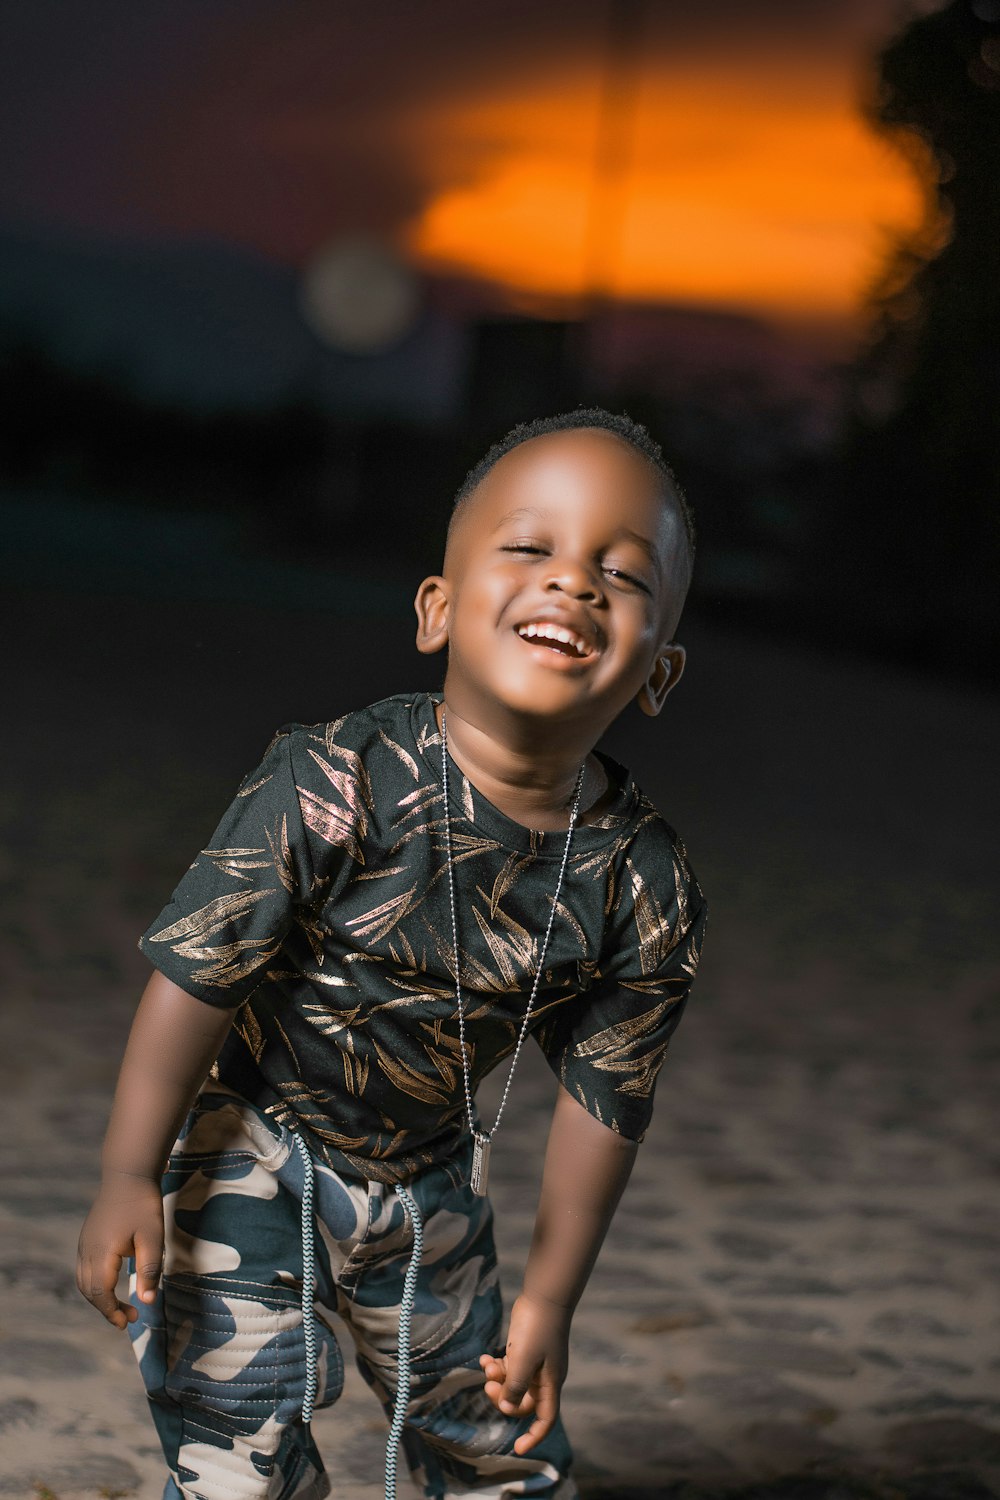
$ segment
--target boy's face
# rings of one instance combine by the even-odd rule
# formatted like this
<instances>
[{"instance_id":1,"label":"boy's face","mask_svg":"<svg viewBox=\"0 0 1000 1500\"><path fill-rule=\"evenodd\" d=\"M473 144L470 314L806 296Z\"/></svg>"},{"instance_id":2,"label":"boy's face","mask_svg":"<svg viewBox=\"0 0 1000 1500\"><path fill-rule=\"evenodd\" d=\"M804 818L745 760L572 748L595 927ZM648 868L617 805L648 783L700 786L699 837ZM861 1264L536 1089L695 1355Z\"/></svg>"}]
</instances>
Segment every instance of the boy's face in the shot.
<instances>
[{"instance_id":1,"label":"boy's face","mask_svg":"<svg viewBox=\"0 0 1000 1500\"><path fill-rule=\"evenodd\" d=\"M430 652L449 646L445 694L457 711L483 718L500 707L519 716L594 727L599 734L634 698L647 713L656 713L683 670L684 650L669 639L682 605L686 538L674 504L664 504L662 475L631 447L602 429L574 429L531 439L505 454L455 516L441 575L423 580L416 598L419 650ZM556 630L570 639L551 639Z\"/></svg>"}]
</instances>

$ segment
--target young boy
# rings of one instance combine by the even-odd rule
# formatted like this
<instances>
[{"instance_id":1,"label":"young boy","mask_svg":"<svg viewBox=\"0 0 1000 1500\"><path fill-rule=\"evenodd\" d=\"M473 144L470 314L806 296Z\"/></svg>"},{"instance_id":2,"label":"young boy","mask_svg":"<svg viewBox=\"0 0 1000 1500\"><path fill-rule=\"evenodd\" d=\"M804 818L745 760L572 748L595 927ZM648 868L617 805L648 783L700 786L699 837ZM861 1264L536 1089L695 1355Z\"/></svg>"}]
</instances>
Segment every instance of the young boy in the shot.
<instances>
[{"instance_id":1,"label":"young boy","mask_svg":"<svg viewBox=\"0 0 1000 1500\"><path fill-rule=\"evenodd\" d=\"M684 670L685 650L673 639L690 578L694 537L688 508L654 441L631 420L591 408L519 426L488 453L458 492L441 575L423 579L415 598L420 652L449 649L443 694L404 693L322 725L283 727L139 946L155 964L128 1041L102 1158L102 1188L81 1233L78 1286L115 1327L129 1328L171 1475L164 1496L220 1500L311 1500L331 1493L308 1419L341 1392L343 1358L321 1311L336 1310L353 1332L360 1368L393 1419L386 1476L392 1494L398 1438L419 1492L436 1499L576 1496L559 1409L572 1318L650 1119L654 1082L697 966L706 907L679 840L620 765L592 747L630 701L655 716ZM531 1251L503 1346L497 1268L485 1181L492 1125L475 1114L475 1086L505 1056L513 1059L501 1110L517 1114L516 1057L529 1030L559 1079ZM136 1262L130 1302L114 1292L123 1257Z\"/></svg>"}]
</instances>

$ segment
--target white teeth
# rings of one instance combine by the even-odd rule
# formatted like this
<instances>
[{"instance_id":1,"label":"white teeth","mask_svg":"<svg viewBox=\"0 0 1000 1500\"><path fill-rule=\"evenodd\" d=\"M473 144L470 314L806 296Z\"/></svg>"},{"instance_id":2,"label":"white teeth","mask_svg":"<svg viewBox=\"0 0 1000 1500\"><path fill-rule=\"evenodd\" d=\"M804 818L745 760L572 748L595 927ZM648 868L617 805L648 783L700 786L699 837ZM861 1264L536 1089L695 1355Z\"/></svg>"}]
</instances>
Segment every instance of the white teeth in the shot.
<instances>
[{"instance_id":1,"label":"white teeth","mask_svg":"<svg viewBox=\"0 0 1000 1500\"><path fill-rule=\"evenodd\" d=\"M588 654L588 648L583 640L568 630L551 622L530 623L518 628L518 634L527 639L548 639L555 640L565 645L571 645L576 653L581 656Z\"/></svg>"}]
</instances>

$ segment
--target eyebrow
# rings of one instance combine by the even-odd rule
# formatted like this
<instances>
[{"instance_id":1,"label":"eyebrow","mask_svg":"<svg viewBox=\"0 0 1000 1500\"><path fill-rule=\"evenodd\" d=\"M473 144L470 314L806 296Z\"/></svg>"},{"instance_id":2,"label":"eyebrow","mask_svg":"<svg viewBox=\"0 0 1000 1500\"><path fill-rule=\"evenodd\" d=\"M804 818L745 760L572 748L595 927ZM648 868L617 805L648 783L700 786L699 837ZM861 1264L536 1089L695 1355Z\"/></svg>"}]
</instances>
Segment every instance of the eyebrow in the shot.
<instances>
[{"instance_id":1,"label":"eyebrow","mask_svg":"<svg viewBox=\"0 0 1000 1500\"><path fill-rule=\"evenodd\" d=\"M653 543L646 538L628 528L622 527L615 534L616 539L620 537L630 540L637 544L640 548L646 552L655 567L659 566L660 560Z\"/></svg>"},{"instance_id":2,"label":"eyebrow","mask_svg":"<svg viewBox=\"0 0 1000 1500\"><path fill-rule=\"evenodd\" d=\"M532 507L520 507L506 514L499 520L495 529L494 534L509 522L521 516L528 515L534 516L543 519L548 519L547 513Z\"/></svg>"},{"instance_id":3,"label":"eyebrow","mask_svg":"<svg viewBox=\"0 0 1000 1500\"><path fill-rule=\"evenodd\" d=\"M614 534L614 540L621 538L633 541L646 553L655 569L659 570L661 560L653 543L645 537L627 527L620 527ZM503 516L497 524L494 534L511 521L523 516L532 516L544 521L549 519L548 513L535 507L526 506L517 508Z\"/></svg>"}]
</instances>

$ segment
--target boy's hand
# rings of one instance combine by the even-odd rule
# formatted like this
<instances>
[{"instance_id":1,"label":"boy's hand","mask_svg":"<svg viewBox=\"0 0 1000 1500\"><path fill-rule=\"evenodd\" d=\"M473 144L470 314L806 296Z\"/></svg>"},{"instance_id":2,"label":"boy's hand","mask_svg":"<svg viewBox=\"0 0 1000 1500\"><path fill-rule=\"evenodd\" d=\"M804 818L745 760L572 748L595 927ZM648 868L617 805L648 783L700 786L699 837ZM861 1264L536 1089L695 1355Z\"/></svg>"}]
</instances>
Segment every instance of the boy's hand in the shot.
<instances>
[{"instance_id":1,"label":"boy's hand","mask_svg":"<svg viewBox=\"0 0 1000 1500\"><path fill-rule=\"evenodd\" d=\"M135 1256L138 1294L145 1303L154 1301L162 1263L164 1242L162 1197L158 1184L148 1179L116 1174L106 1177L81 1231L78 1250L76 1277L79 1290L116 1328L124 1329L139 1316L135 1306L117 1299L116 1288L123 1260L126 1256Z\"/></svg>"},{"instance_id":2,"label":"boy's hand","mask_svg":"<svg viewBox=\"0 0 1000 1500\"><path fill-rule=\"evenodd\" d=\"M486 1376L485 1393L504 1415L521 1417L534 1413L535 1419L528 1431L515 1440L514 1451L520 1455L529 1451L551 1431L558 1415L561 1388L568 1369L568 1345L571 1311L536 1299L523 1292L513 1304L505 1356L482 1355L479 1360Z\"/></svg>"}]
</instances>

